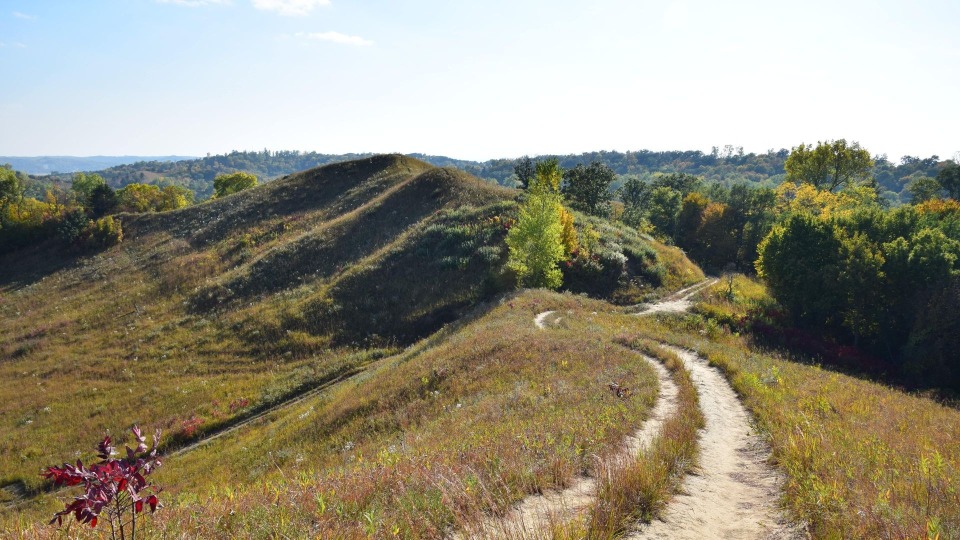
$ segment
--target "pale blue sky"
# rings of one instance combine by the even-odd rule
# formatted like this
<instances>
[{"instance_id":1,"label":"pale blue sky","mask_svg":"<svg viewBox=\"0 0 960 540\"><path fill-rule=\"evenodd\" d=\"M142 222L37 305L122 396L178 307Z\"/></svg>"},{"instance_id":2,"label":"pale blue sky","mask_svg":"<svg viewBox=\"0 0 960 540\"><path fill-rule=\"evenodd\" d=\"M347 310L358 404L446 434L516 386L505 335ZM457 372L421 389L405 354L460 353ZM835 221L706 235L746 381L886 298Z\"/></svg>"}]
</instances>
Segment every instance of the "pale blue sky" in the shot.
<instances>
[{"instance_id":1,"label":"pale blue sky","mask_svg":"<svg viewBox=\"0 0 960 540\"><path fill-rule=\"evenodd\" d=\"M753 2L572 0L459 2L415 0L0 0L0 122L0 155L201 155L235 150L293 149L325 152L419 152L473 159L600 150L701 149L732 144L757 152L835 137L856 140L875 154L949 157L960 150L960 31L960 3L955 0L906 2L864 1Z\"/></svg>"}]
</instances>

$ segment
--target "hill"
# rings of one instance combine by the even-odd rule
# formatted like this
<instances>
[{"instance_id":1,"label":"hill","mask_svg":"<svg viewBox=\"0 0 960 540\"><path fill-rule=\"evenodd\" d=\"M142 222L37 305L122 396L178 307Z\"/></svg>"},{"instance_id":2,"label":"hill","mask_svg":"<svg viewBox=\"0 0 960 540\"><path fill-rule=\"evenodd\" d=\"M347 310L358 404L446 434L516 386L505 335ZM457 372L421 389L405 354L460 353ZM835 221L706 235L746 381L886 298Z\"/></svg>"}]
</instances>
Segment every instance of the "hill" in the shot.
<instances>
[{"instance_id":1,"label":"hill","mask_svg":"<svg viewBox=\"0 0 960 540\"><path fill-rule=\"evenodd\" d=\"M419 160L391 154L311 169L231 196L167 213L120 215L125 235L122 244L91 256L74 256L37 245L0 260L0 400L3 416L0 449L0 496L10 500L46 489L35 471L45 464L61 462L88 445L91 434L121 431L134 422L165 429L164 447L171 450L228 427L280 403L359 370L469 315L483 312L482 304L512 287L511 277L503 272L505 224L516 211L515 191L484 182L456 169L437 168ZM680 253L614 224L594 221L603 247L622 250L627 272L610 293L623 301L636 301L661 289L699 280L703 274Z\"/></svg>"}]
</instances>

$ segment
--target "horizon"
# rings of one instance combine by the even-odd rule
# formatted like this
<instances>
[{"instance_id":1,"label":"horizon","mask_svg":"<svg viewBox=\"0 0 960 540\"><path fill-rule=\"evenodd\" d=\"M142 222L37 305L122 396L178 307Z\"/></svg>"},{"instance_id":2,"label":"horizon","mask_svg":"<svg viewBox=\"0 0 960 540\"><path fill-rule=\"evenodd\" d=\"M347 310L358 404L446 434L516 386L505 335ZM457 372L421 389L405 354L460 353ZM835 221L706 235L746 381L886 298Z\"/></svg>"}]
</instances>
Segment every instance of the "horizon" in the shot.
<instances>
[{"instance_id":1,"label":"horizon","mask_svg":"<svg viewBox=\"0 0 960 540\"><path fill-rule=\"evenodd\" d=\"M960 142L947 140L945 127L960 122L960 111L951 105L960 86L960 40L949 24L960 16L960 5L943 0L904 5L808 3L801 7L749 2L722 5L684 0L633 2L606 0L588 6L564 0L544 9L538 2L496 2L463 6L427 1L398 4L380 0L361 4L347 0L101 0L85 4L12 0L0 14L0 57L7 67L8 83L0 93L0 112L12 128L0 135L0 154L19 157L203 156L275 148L323 153L419 153L475 161L537 155L563 155L599 151L702 151L730 144L756 154L835 138L858 142L873 155L955 158Z\"/></svg>"}]
</instances>

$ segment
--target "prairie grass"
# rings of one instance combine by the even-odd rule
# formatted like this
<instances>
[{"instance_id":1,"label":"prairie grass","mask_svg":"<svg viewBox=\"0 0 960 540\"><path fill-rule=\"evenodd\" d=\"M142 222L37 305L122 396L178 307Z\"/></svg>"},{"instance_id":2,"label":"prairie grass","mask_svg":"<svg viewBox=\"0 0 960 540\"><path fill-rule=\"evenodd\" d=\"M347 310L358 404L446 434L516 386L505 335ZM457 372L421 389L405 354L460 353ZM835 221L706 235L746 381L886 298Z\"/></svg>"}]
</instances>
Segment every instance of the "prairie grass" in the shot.
<instances>
[{"instance_id":1,"label":"prairie grass","mask_svg":"<svg viewBox=\"0 0 960 540\"><path fill-rule=\"evenodd\" d=\"M579 297L533 292L507 298L461 328L399 355L380 359L361 375L319 396L268 416L256 428L232 433L182 456L170 458L154 479L171 494L166 508L153 525L154 534L203 536L360 538L375 537L439 538L490 513L501 513L523 496L566 486L576 476L593 471L594 456L612 452L642 422L657 393L656 377L641 354L612 341L608 323L591 315L598 303ZM539 330L532 324L533 315L548 308L569 316L568 326ZM619 397L607 388L611 380L634 390L629 396ZM54 531L40 527L23 531L26 536L48 536Z\"/></svg>"}]
</instances>

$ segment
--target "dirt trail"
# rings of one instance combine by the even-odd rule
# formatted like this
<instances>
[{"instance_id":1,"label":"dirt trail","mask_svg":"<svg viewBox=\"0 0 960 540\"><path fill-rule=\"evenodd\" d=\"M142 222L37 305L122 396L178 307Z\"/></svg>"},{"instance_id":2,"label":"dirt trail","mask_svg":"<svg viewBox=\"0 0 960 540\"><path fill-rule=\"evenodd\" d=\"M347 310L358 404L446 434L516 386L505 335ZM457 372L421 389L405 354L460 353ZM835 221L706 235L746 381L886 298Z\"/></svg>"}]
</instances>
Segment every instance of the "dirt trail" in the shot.
<instances>
[{"instance_id":1,"label":"dirt trail","mask_svg":"<svg viewBox=\"0 0 960 540\"><path fill-rule=\"evenodd\" d=\"M653 304L641 304L635 308L639 310L633 313L635 315L649 315L654 313L665 312L678 313L687 311L693 304L690 299L696 294L702 290L718 282L718 278L710 278L680 290L660 302Z\"/></svg>"},{"instance_id":2,"label":"dirt trail","mask_svg":"<svg viewBox=\"0 0 960 540\"><path fill-rule=\"evenodd\" d=\"M585 510L594 498L596 483L593 477L579 476L568 488L558 491L550 491L540 495L529 496L503 518L486 520L473 531L454 537L459 539L502 538L537 538L545 536L552 522L563 522ZM624 456L636 455L652 442L665 420L676 412L678 389L667 370L659 362L643 356L657 372L660 388L658 397L649 417L637 431L626 439L623 451Z\"/></svg>"},{"instance_id":3,"label":"dirt trail","mask_svg":"<svg viewBox=\"0 0 960 540\"><path fill-rule=\"evenodd\" d=\"M627 537L632 540L649 539L709 539L800 538L801 534L789 526L777 507L781 478L779 474L767 461L770 451L767 445L753 430L749 415L721 372L697 354L674 347L668 347L681 357L699 393L701 408L706 418L706 425L700 436L699 473L685 477L682 492L671 499L661 519L655 520Z\"/></svg>"},{"instance_id":4,"label":"dirt trail","mask_svg":"<svg viewBox=\"0 0 960 540\"><path fill-rule=\"evenodd\" d=\"M546 328L546 322L547 318L557 312L554 311L546 311L537 315L534 319L534 323L537 328L542 329ZM560 319L559 316L554 322L555 325Z\"/></svg>"}]
</instances>

